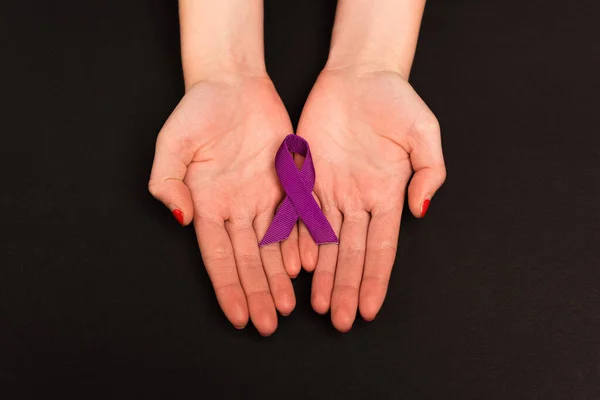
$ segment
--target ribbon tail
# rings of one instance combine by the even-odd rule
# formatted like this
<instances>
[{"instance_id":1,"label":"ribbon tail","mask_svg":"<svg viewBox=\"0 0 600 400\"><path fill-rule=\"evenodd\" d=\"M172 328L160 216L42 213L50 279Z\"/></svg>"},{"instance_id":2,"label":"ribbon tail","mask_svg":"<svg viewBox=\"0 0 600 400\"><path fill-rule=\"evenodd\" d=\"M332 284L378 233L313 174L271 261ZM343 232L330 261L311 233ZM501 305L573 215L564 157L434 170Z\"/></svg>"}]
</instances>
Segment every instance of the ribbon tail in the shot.
<instances>
[{"instance_id":1,"label":"ribbon tail","mask_svg":"<svg viewBox=\"0 0 600 400\"><path fill-rule=\"evenodd\" d=\"M311 192L307 192L300 201L294 202L294 206L296 207L299 217L305 224L314 241L318 244L339 243L339 241L334 231L320 208L312 196Z\"/></svg>"},{"instance_id":2,"label":"ribbon tail","mask_svg":"<svg viewBox=\"0 0 600 400\"><path fill-rule=\"evenodd\" d=\"M298 215L296 210L287 196L276 214L265 235L259 244L261 247L269 244L283 241L288 238L298 219Z\"/></svg>"}]
</instances>

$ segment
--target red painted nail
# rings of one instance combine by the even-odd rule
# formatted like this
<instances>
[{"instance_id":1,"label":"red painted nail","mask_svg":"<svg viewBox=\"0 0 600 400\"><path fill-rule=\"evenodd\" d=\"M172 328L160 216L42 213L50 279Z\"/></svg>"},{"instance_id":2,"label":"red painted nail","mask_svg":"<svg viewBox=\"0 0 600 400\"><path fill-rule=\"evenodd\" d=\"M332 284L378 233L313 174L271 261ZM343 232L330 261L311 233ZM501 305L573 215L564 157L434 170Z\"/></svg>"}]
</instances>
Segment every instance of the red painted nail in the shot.
<instances>
[{"instance_id":1,"label":"red painted nail","mask_svg":"<svg viewBox=\"0 0 600 400\"><path fill-rule=\"evenodd\" d=\"M184 226L184 216L182 211L178 209L174 209L172 212L173 215L180 225Z\"/></svg>"},{"instance_id":2,"label":"red painted nail","mask_svg":"<svg viewBox=\"0 0 600 400\"><path fill-rule=\"evenodd\" d=\"M425 199L427 200L424 200L421 208L421 217L424 217L427 212L428 209L430 204L430 200L429 199Z\"/></svg>"}]
</instances>

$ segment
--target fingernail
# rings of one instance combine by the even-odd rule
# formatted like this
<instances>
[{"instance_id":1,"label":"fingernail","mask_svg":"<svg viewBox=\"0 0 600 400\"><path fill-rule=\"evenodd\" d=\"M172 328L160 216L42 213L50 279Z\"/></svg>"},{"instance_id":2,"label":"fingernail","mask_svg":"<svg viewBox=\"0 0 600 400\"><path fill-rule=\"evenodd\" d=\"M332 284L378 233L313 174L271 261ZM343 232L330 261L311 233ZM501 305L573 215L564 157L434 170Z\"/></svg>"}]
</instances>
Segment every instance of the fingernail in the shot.
<instances>
[{"instance_id":1,"label":"fingernail","mask_svg":"<svg viewBox=\"0 0 600 400\"><path fill-rule=\"evenodd\" d=\"M430 199L427 199L423 201L421 209L421 217L424 217L426 214L430 204Z\"/></svg>"},{"instance_id":2,"label":"fingernail","mask_svg":"<svg viewBox=\"0 0 600 400\"><path fill-rule=\"evenodd\" d=\"M184 224L184 216L182 211L178 209L171 210L173 215L179 224L183 226Z\"/></svg>"}]
</instances>

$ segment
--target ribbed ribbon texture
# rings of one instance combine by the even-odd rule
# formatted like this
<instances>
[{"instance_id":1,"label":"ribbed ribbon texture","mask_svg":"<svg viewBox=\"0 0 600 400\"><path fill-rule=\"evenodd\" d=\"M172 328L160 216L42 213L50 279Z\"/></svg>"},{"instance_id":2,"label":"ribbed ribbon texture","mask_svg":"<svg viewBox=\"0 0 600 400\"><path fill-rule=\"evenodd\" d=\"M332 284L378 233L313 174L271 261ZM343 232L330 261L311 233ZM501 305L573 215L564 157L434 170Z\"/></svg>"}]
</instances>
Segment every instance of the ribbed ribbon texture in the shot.
<instances>
[{"instance_id":1,"label":"ribbed ribbon texture","mask_svg":"<svg viewBox=\"0 0 600 400\"><path fill-rule=\"evenodd\" d=\"M259 245L263 246L268 244L282 241L288 238L292 230L299 218L303 221L314 240L317 244L338 243L338 238L312 195L312 191L315 183L315 171L309 147L307 141L291 133L284 140L275 157L275 168L281 183L287 195L276 214L265 235ZM302 166L299 170L294 161L292 153L298 153L306 158Z\"/></svg>"}]
</instances>

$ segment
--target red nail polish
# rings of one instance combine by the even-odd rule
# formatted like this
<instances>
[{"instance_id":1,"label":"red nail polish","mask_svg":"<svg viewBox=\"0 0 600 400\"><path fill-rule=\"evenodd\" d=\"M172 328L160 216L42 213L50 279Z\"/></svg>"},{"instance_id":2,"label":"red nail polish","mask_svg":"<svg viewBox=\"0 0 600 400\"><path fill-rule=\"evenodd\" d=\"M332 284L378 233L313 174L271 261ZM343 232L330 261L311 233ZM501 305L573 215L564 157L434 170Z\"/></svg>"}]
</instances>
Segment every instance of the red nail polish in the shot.
<instances>
[{"instance_id":1,"label":"red nail polish","mask_svg":"<svg viewBox=\"0 0 600 400\"><path fill-rule=\"evenodd\" d=\"M177 209L174 209L172 212L173 215L180 225L184 226L184 216L181 210Z\"/></svg>"},{"instance_id":2,"label":"red nail polish","mask_svg":"<svg viewBox=\"0 0 600 400\"><path fill-rule=\"evenodd\" d=\"M427 212L428 209L430 204L430 200L429 199L425 199L427 200L424 200L421 208L421 217L424 217Z\"/></svg>"}]
</instances>

